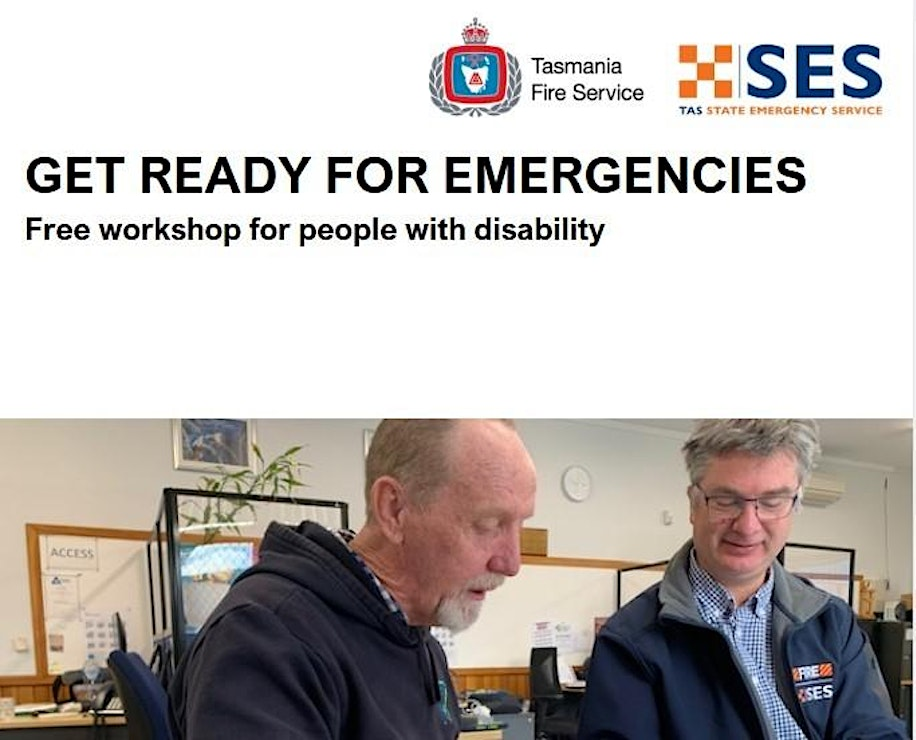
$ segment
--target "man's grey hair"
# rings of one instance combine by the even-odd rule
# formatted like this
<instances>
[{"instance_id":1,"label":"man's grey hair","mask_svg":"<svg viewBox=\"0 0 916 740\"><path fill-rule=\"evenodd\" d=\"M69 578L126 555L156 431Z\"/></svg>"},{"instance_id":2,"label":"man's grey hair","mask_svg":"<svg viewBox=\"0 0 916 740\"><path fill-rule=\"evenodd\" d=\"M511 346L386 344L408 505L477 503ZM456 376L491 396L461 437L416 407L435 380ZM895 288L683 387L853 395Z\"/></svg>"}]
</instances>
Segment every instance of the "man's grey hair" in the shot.
<instances>
[{"instance_id":1,"label":"man's grey hair","mask_svg":"<svg viewBox=\"0 0 916 740\"><path fill-rule=\"evenodd\" d=\"M716 457L733 452L743 452L765 458L781 452L791 453L795 457L799 482L803 486L807 483L820 453L818 424L812 419L710 419L698 421L695 429L682 448L691 484L696 485L701 481L711 460Z\"/></svg>"},{"instance_id":2,"label":"man's grey hair","mask_svg":"<svg viewBox=\"0 0 916 740\"><path fill-rule=\"evenodd\" d=\"M454 473L452 469L452 438L460 420L456 419L385 419L378 426L373 435L365 463L365 495L367 519L372 519L374 515L371 498L371 487L380 476L391 476L403 484L412 500L419 505L430 503L439 488L446 483ZM494 420L515 431L514 421L507 419Z\"/></svg>"}]
</instances>

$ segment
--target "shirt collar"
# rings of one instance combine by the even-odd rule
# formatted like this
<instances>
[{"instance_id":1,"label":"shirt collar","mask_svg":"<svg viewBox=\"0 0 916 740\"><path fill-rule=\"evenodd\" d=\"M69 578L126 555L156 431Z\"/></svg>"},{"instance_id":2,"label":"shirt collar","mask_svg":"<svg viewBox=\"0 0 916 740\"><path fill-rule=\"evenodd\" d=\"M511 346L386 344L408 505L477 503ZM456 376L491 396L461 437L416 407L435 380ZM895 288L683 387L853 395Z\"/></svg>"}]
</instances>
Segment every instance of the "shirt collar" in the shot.
<instances>
[{"instance_id":1,"label":"shirt collar","mask_svg":"<svg viewBox=\"0 0 916 740\"><path fill-rule=\"evenodd\" d=\"M708 622L735 611L737 607L731 594L707 571L698 564L695 548L691 548L689 559L688 575L701 616ZM758 617L764 617L769 613L774 584L773 568L769 568L766 579L759 589L748 599L743 608L749 609Z\"/></svg>"},{"instance_id":2,"label":"shirt collar","mask_svg":"<svg viewBox=\"0 0 916 740\"><path fill-rule=\"evenodd\" d=\"M374 584L383 601L391 612L397 614L407 623L406 616L395 599L391 594L384 586L372 570L360 555L350 547L350 543L355 536L355 532L349 529L339 529L334 531L335 536L345 545L350 553Z\"/></svg>"}]
</instances>

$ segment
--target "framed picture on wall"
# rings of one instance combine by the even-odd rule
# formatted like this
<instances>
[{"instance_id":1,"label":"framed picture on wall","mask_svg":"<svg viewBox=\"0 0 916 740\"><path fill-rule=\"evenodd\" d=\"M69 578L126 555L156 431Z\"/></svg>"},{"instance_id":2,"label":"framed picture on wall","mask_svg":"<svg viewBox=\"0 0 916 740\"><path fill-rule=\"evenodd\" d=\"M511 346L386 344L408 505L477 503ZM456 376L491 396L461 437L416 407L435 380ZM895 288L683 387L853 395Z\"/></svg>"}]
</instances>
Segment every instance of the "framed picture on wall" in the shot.
<instances>
[{"instance_id":1,"label":"framed picture on wall","mask_svg":"<svg viewBox=\"0 0 916 740\"><path fill-rule=\"evenodd\" d=\"M174 464L176 469L206 472L232 472L253 468L256 461L253 450L255 439L254 423L250 420L224 419L173 419L173 444Z\"/></svg>"}]
</instances>

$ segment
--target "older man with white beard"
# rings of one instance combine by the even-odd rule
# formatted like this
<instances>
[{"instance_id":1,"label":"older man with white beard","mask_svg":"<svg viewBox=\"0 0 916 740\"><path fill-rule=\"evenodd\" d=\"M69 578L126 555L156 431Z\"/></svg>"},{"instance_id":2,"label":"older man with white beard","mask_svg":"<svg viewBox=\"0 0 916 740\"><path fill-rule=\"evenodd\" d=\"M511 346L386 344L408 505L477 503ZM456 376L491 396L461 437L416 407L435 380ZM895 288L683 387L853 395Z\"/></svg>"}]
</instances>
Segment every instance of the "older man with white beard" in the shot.
<instances>
[{"instance_id":1,"label":"older man with white beard","mask_svg":"<svg viewBox=\"0 0 916 740\"><path fill-rule=\"evenodd\" d=\"M170 690L173 728L178 736L194 740L259 737L339 740L454 740L459 730L459 711L443 651L428 630L434 624L460 631L475 622L487 593L520 570L520 527L533 514L536 480L533 463L511 422L502 420L385 420L376 429L366 462L366 523L359 533L331 532L309 521L293 527L271 523L262 544L260 563L240 576L205 625L178 669Z\"/></svg>"}]
</instances>

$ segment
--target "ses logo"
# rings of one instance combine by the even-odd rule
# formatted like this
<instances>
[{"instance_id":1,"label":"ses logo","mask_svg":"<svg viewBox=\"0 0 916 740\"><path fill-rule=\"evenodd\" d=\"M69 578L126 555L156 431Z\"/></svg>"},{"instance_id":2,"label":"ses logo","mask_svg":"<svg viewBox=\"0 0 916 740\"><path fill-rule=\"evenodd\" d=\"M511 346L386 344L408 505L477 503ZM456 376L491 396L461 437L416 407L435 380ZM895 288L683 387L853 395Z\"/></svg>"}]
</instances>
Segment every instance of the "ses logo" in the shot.
<instances>
[{"instance_id":1,"label":"ses logo","mask_svg":"<svg viewBox=\"0 0 916 740\"><path fill-rule=\"evenodd\" d=\"M874 45L858 44L839 49L830 44L783 46L772 44L761 44L751 47L745 54L740 45L716 45L709 47L682 44L679 48L680 78L678 84L678 97L683 101L679 107L682 115L797 115L816 116L839 115L880 115L884 112L874 99L882 89L883 82L878 67L880 49Z\"/></svg>"},{"instance_id":2,"label":"ses logo","mask_svg":"<svg viewBox=\"0 0 916 740\"><path fill-rule=\"evenodd\" d=\"M465 27L462 33L464 45L452 47L434 58L429 72L429 89L432 101L441 111L453 115L499 115L512 109L518 102L521 90L521 72L517 58L496 46L488 45L489 31L474 18L472 23Z\"/></svg>"},{"instance_id":3,"label":"ses logo","mask_svg":"<svg viewBox=\"0 0 916 740\"><path fill-rule=\"evenodd\" d=\"M792 677L797 697L800 703L804 703L828 700L833 698L834 690L833 680L834 674L833 663L824 663L792 667Z\"/></svg>"}]
</instances>

